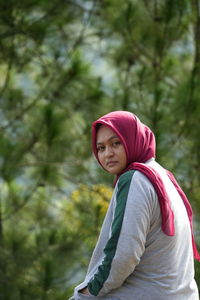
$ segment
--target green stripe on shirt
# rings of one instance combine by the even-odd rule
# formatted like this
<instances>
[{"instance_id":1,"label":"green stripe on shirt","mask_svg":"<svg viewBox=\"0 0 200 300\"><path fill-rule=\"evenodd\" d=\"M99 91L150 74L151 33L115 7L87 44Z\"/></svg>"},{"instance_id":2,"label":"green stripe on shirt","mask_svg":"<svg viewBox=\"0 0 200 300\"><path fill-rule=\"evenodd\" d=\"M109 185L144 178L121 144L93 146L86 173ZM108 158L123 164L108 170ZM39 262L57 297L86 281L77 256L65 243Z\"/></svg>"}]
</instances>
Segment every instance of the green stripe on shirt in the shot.
<instances>
[{"instance_id":1,"label":"green stripe on shirt","mask_svg":"<svg viewBox=\"0 0 200 300\"><path fill-rule=\"evenodd\" d=\"M102 288L108 277L110 273L111 267L112 262L115 255L120 234L124 216L126 205L129 189L132 178L135 171L131 170L121 175L118 182L118 188L116 196L116 206L113 220L111 230L111 236L108 241L104 249L104 253L105 255L101 265L99 266L97 271L92 280L88 283L88 287L89 291L92 295L97 296Z\"/></svg>"}]
</instances>

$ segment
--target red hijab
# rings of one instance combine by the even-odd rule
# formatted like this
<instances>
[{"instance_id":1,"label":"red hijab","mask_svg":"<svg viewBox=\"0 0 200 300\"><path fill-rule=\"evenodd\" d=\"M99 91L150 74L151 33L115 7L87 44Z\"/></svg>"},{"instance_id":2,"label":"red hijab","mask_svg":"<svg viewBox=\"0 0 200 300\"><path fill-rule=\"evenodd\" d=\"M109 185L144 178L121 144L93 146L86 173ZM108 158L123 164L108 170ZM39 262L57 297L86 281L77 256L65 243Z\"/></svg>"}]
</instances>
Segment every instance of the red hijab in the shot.
<instances>
[{"instance_id":1,"label":"red hijab","mask_svg":"<svg viewBox=\"0 0 200 300\"><path fill-rule=\"evenodd\" d=\"M143 173L150 181L154 187L157 193L161 211L162 221L162 229L165 234L171 236L175 235L174 220L174 216L164 184L159 174L152 168L144 164L146 161L155 156L156 148L154 133L145 125L132 113L125 111L114 111L103 116L92 124L92 145L94 154L99 162L96 144L96 137L98 129L98 124L106 125L114 131L120 139L124 145L127 157L127 166L121 173L116 176L115 185L120 175L129 170L137 170ZM194 240L194 236L192 226L192 208L186 196L176 181L172 173L166 170L167 174L177 190L183 201L186 208L191 228L194 258L200 261L200 257Z\"/></svg>"}]
</instances>

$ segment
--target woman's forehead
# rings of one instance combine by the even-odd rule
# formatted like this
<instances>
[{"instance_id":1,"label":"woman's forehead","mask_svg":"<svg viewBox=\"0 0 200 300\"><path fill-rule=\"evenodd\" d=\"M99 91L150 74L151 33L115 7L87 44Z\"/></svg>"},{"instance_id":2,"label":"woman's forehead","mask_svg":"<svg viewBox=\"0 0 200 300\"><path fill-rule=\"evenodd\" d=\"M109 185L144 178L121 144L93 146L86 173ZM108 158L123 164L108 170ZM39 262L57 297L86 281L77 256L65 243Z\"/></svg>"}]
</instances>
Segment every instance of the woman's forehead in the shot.
<instances>
[{"instance_id":1,"label":"woman's forehead","mask_svg":"<svg viewBox=\"0 0 200 300\"><path fill-rule=\"evenodd\" d=\"M105 125L101 125L98 130L97 133L96 139L96 143L100 143L106 141L104 140L110 139L116 137L118 137L116 133L109 127Z\"/></svg>"}]
</instances>

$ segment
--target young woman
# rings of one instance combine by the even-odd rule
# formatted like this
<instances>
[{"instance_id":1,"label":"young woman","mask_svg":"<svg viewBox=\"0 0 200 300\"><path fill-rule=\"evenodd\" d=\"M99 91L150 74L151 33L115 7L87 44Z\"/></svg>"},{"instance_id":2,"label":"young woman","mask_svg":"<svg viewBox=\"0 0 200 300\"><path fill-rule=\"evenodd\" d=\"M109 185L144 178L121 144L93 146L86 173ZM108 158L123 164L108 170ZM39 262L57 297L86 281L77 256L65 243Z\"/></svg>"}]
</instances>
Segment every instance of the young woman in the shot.
<instances>
[{"instance_id":1,"label":"young woman","mask_svg":"<svg viewBox=\"0 0 200 300\"><path fill-rule=\"evenodd\" d=\"M195 244L192 229L192 212L191 207L185 195L170 172L165 169L155 161L155 140L153 132L130 112L122 111L116 111L108 114L95 121L92 126L92 138L93 152L101 166L109 173L116 175L114 192L102 228L98 241L93 253L85 280L75 289L74 296L70 299L81 300L85 299L124 300L199 300L197 285L194 278L194 262L193 257L200 261L200 257Z\"/></svg>"}]
</instances>

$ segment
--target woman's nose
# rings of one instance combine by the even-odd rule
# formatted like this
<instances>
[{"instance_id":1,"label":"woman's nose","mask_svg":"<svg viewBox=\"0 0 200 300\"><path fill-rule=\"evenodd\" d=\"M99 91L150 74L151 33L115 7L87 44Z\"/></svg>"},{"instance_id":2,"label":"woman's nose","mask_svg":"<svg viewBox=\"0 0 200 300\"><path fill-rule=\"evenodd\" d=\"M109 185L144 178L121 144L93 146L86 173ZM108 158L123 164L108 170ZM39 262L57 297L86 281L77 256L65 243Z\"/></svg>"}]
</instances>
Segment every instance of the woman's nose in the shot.
<instances>
[{"instance_id":1,"label":"woman's nose","mask_svg":"<svg viewBox=\"0 0 200 300\"><path fill-rule=\"evenodd\" d=\"M105 153L107 157L113 156L114 152L112 148L113 147L107 147L106 149L106 153Z\"/></svg>"}]
</instances>

